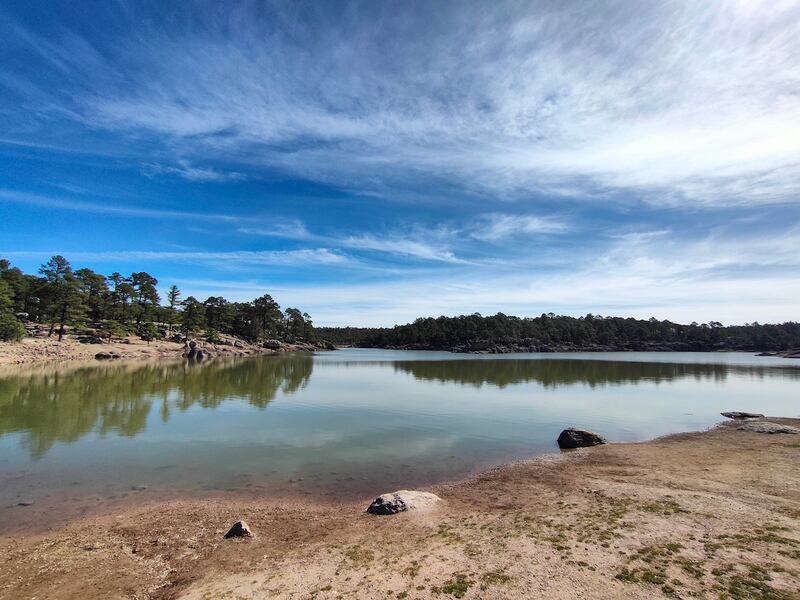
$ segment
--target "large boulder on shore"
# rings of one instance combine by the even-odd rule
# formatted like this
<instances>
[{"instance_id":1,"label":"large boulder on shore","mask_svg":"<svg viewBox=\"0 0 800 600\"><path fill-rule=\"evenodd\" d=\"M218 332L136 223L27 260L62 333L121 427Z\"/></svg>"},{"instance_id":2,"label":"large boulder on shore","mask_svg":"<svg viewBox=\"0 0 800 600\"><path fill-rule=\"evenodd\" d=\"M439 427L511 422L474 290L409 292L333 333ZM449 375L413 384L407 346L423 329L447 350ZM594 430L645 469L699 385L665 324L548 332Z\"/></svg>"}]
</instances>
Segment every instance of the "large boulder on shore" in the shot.
<instances>
[{"instance_id":1,"label":"large boulder on shore","mask_svg":"<svg viewBox=\"0 0 800 600\"><path fill-rule=\"evenodd\" d=\"M562 431L557 440L559 447L564 449L568 449L594 446L608 443L607 439L600 435L594 432L586 430L574 428L569 428Z\"/></svg>"},{"instance_id":2,"label":"large boulder on shore","mask_svg":"<svg viewBox=\"0 0 800 600\"><path fill-rule=\"evenodd\" d=\"M390 515L410 510L422 510L431 508L442 499L434 494L426 492L406 490L402 490L391 493L383 494L375 499L369 506L366 512L378 515Z\"/></svg>"},{"instance_id":3,"label":"large boulder on shore","mask_svg":"<svg viewBox=\"0 0 800 600\"><path fill-rule=\"evenodd\" d=\"M759 421L747 421L737 428L739 430L748 431L757 433L774 434L800 434L800 429L793 427L767 421L757 420Z\"/></svg>"},{"instance_id":4,"label":"large boulder on shore","mask_svg":"<svg viewBox=\"0 0 800 600\"><path fill-rule=\"evenodd\" d=\"M736 420L739 420L755 418L764 418L764 415L759 413L753 413L737 411L721 412L720 414L725 417Z\"/></svg>"}]
</instances>

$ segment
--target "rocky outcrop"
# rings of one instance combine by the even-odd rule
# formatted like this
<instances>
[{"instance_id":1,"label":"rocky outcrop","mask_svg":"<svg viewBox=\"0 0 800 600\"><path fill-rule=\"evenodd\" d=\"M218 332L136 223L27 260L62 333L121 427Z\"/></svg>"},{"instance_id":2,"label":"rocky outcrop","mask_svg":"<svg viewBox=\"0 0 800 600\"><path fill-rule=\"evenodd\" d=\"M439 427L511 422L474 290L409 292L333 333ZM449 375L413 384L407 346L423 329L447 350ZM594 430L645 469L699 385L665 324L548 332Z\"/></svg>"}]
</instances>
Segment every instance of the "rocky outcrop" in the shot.
<instances>
[{"instance_id":1,"label":"rocky outcrop","mask_svg":"<svg viewBox=\"0 0 800 600\"><path fill-rule=\"evenodd\" d=\"M767 434L800 434L800 429L793 427L772 422L757 420L747 421L737 428L739 430Z\"/></svg>"},{"instance_id":2,"label":"rocky outcrop","mask_svg":"<svg viewBox=\"0 0 800 600\"><path fill-rule=\"evenodd\" d=\"M367 508L366 512L378 515L390 515L411 510L423 510L432 508L441 499L434 494L426 492L406 490L402 490L391 493L383 494L375 499Z\"/></svg>"},{"instance_id":3,"label":"rocky outcrop","mask_svg":"<svg viewBox=\"0 0 800 600\"><path fill-rule=\"evenodd\" d=\"M242 537L251 538L255 537L252 531L247 524L242 520L238 520L223 537L227 539L232 538L238 538Z\"/></svg>"},{"instance_id":4,"label":"rocky outcrop","mask_svg":"<svg viewBox=\"0 0 800 600\"><path fill-rule=\"evenodd\" d=\"M728 412L724 412L720 413L724 417L737 420L749 419L754 418L764 418L764 415L759 413L753 413L737 411L732 411Z\"/></svg>"},{"instance_id":5,"label":"rocky outcrop","mask_svg":"<svg viewBox=\"0 0 800 600\"><path fill-rule=\"evenodd\" d=\"M569 428L562 431L557 440L559 447L563 449L569 449L594 446L608 443L607 439L600 435L591 431L574 428Z\"/></svg>"}]
</instances>

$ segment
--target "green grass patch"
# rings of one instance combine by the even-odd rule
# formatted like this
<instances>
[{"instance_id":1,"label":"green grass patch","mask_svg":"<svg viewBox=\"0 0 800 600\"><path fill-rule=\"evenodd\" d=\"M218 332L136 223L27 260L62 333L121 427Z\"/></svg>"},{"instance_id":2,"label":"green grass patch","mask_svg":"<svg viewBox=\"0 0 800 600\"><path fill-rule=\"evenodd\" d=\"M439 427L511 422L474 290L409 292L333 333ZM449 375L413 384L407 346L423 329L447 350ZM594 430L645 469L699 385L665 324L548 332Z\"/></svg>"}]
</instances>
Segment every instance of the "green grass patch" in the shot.
<instances>
[{"instance_id":1,"label":"green grass patch","mask_svg":"<svg viewBox=\"0 0 800 600\"><path fill-rule=\"evenodd\" d=\"M456 598L463 598L469 590L476 583L469 579L466 574L460 573L456 573L453 578L444 583L441 587L435 586L431 586L431 592L435 595L445 594L450 595Z\"/></svg>"}]
</instances>

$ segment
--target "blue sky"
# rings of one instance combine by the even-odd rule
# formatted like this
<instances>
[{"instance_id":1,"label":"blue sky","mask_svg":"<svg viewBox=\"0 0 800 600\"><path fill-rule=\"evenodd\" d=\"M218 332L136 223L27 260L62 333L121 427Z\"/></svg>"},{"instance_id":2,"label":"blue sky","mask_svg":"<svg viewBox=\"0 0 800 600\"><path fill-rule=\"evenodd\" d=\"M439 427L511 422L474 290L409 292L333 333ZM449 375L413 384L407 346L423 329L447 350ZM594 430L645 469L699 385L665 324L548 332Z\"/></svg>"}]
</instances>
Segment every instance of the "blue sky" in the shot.
<instances>
[{"instance_id":1,"label":"blue sky","mask_svg":"<svg viewBox=\"0 0 800 600\"><path fill-rule=\"evenodd\" d=\"M0 15L0 254L30 272L54 252L104 273L148 270L165 288L174 282L187 294L245 300L269 291L283 306L299 306L325 325L391 325L427 315L502 312L527 316L546 312L635 316L732 323L798 320L800 309L800 2L754 1L708 2L272 2L4 2Z\"/></svg>"}]
</instances>

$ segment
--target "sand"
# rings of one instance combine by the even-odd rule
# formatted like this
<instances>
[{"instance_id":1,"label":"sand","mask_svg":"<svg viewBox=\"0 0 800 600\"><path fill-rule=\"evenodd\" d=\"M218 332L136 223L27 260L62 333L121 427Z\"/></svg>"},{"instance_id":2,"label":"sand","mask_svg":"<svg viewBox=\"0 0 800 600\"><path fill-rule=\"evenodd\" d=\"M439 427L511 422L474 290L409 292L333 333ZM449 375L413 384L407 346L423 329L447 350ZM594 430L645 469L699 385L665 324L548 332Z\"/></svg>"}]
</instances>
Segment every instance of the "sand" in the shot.
<instances>
[{"instance_id":1,"label":"sand","mask_svg":"<svg viewBox=\"0 0 800 600\"><path fill-rule=\"evenodd\" d=\"M709 431L675 435L644 443L610 445L573 451L499 468L462 482L430 488L444 500L428 511L387 516L368 515L364 511L371 497L338 505L321 496L312 500L272 502L249 499L189 499L118 509L114 514L81 518L55 530L0 537L0 599L139 598L195 600L269 598L685 598L800 598L800 436L761 434L736 430L737 423L729 422ZM245 519L257 536L253 539L225 540L222 536L237 519ZM777 419L797 427L799 420Z\"/></svg>"}]
</instances>

